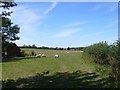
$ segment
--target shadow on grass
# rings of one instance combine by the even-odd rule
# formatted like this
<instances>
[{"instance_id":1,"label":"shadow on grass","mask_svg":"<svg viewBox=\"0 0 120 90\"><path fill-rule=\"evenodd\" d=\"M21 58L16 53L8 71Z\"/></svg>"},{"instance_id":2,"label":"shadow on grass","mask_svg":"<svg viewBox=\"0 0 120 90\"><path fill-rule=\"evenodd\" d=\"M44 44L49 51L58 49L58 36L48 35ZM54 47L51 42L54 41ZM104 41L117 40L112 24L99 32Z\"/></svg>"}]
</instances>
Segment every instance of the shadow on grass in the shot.
<instances>
[{"instance_id":1,"label":"shadow on grass","mask_svg":"<svg viewBox=\"0 0 120 90\"><path fill-rule=\"evenodd\" d=\"M3 59L2 62L9 62L21 60L28 59L30 59L39 58L34 56L30 56L28 57L19 57L7 58Z\"/></svg>"},{"instance_id":2,"label":"shadow on grass","mask_svg":"<svg viewBox=\"0 0 120 90\"><path fill-rule=\"evenodd\" d=\"M38 73L34 76L29 76L26 78L20 78L16 80L14 80L10 79L6 81L2 81L3 87L4 88L101 88L106 87L104 86L108 84L106 83L108 83L106 79L96 79L100 76L94 73L81 73L80 71L76 71L71 73L65 72L61 73L63 72L58 72L53 75L48 75L49 73L49 71L45 71L47 72L39 73Z\"/></svg>"}]
</instances>

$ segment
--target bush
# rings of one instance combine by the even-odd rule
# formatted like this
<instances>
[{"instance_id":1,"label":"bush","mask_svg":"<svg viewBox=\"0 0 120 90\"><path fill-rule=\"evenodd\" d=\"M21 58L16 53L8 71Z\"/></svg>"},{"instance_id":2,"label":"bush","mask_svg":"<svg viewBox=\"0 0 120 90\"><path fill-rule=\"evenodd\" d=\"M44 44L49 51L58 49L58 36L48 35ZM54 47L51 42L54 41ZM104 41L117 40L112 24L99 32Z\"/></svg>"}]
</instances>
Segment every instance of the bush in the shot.
<instances>
[{"instance_id":1,"label":"bush","mask_svg":"<svg viewBox=\"0 0 120 90\"><path fill-rule=\"evenodd\" d=\"M22 57L27 56L27 52L26 54L24 50L23 51L22 49L21 54Z\"/></svg>"},{"instance_id":2,"label":"bush","mask_svg":"<svg viewBox=\"0 0 120 90\"><path fill-rule=\"evenodd\" d=\"M110 46L109 59L110 60L111 72L109 74L110 79L111 83L111 86L115 88L120 88L120 41L117 41L117 42ZM114 82L113 83L113 81L114 81Z\"/></svg>"},{"instance_id":3,"label":"bush","mask_svg":"<svg viewBox=\"0 0 120 90\"><path fill-rule=\"evenodd\" d=\"M94 71L101 73L99 74L104 75L106 73L106 69L100 67L96 67L96 70Z\"/></svg>"},{"instance_id":4,"label":"bush","mask_svg":"<svg viewBox=\"0 0 120 90\"><path fill-rule=\"evenodd\" d=\"M101 65L105 65L108 64L107 55L108 57L109 48L109 44L108 46L107 42L101 42L97 43L87 47L87 48L84 49L84 52L94 56L96 59L95 58L94 62L99 64Z\"/></svg>"},{"instance_id":5,"label":"bush","mask_svg":"<svg viewBox=\"0 0 120 90\"><path fill-rule=\"evenodd\" d=\"M32 50L31 55L34 56L35 54L34 50L33 52Z\"/></svg>"},{"instance_id":6,"label":"bush","mask_svg":"<svg viewBox=\"0 0 120 90\"><path fill-rule=\"evenodd\" d=\"M109 77L111 84L112 87L120 87L120 41L118 41L112 44L113 45L108 45L107 42L100 42L89 46L85 48L84 49L84 53L88 54L95 57L95 58L94 62L97 63L101 65L107 65L111 66L111 70L109 74ZM105 72L100 70L101 69L96 69L96 71L103 73Z\"/></svg>"}]
</instances>

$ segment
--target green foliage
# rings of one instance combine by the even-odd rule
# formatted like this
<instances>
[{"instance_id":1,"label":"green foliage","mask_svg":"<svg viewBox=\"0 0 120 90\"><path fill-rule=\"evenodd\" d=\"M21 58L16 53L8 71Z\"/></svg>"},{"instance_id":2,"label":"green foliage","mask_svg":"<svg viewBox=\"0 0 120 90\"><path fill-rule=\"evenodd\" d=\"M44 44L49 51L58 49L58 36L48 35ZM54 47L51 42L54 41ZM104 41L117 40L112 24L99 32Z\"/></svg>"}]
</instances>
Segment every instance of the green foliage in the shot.
<instances>
[{"instance_id":1,"label":"green foliage","mask_svg":"<svg viewBox=\"0 0 120 90\"><path fill-rule=\"evenodd\" d=\"M12 7L17 6L17 4L12 0L7 0L9 1L3 0L1 1L0 2L0 8L7 9L9 10L11 6ZM10 14L14 12L11 11L6 12L8 11L2 11L2 16L9 16L12 15Z\"/></svg>"},{"instance_id":2,"label":"green foliage","mask_svg":"<svg viewBox=\"0 0 120 90\"><path fill-rule=\"evenodd\" d=\"M27 56L27 54L24 49L23 51L22 49L21 54L22 58L23 57Z\"/></svg>"},{"instance_id":3,"label":"green foliage","mask_svg":"<svg viewBox=\"0 0 120 90\"><path fill-rule=\"evenodd\" d=\"M117 63L113 63L115 64L113 65L110 73L109 74L110 79L109 77L109 79L111 83L111 86L115 88L120 88L120 63L116 62Z\"/></svg>"},{"instance_id":4,"label":"green foliage","mask_svg":"<svg viewBox=\"0 0 120 90\"><path fill-rule=\"evenodd\" d=\"M112 87L116 88L120 88L120 41L118 41L112 45L111 46L111 52L108 52L110 53L108 54L112 56L109 56L109 57L110 61L110 64L112 68L110 74L109 73L110 81L112 81L111 84ZM113 83L113 81L114 81L114 82Z\"/></svg>"},{"instance_id":5,"label":"green foliage","mask_svg":"<svg viewBox=\"0 0 120 90\"><path fill-rule=\"evenodd\" d=\"M12 8L11 7L17 6L17 5L13 0L5 1L7 0L3 0L1 1L0 2L0 8L5 10L2 11L2 13L0 17L2 20L2 25L0 27L0 31L2 38L2 53L9 52L10 52L11 41L19 40L19 37L16 35L19 33L20 27L18 25L14 25L12 21L11 22L10 18L6 17L11 15L11 13L14 13L8 9ZM13 55L9 53L8 57L10 55L14 56ZM7 8L8 11L6 11ZM15 50L15 49L16 48L12 49ZM17 53L16 54L17 56Z\"/></svg>"},{"instance_id":6,"label":"green foliage","mask_svg":"<svg viewBox=\"0 0 120 90\"><path fill-rule=\"evenodd\" d=\"M19 33L20 27L19 29L18 25L13 25L13 24L9 18L3 17L2 18L2 40L3 42L7 42L12 41L19 40L19 37L16 35Z\"/></svg>"},{"instance_id":7,"label":"green foliage","mask_svg":"<svg viewBox=\"0 0 120 90\"><path fill-rule=\"evenodd\" d=\"M67 50L70 50L70 47L68 47Z\"/></svg>"},{"instance_id":8,"label":"green foliage","mask_svg":"<svg viewBox=\"0 0 120 90\"><path fill-rule=\"evenodd\" d=\"M107 42L103 42L97 43L87 47L87 48L84 49L84 52L95 57L95 58L94 62L99 64L102 65L109 65L111 68L111 70L109 74L111 85L113 87L120 87L120 41L118 41L112 44L113 45L108 45ZM96 70L99 72L104 72L98 69Z\"/></svg>"},{"instance_id":9,"label":"green foliage","mask_svg":"<svg viewBox=\"0 0 120 90\"><path fill-rule=\"evenodd\" d=\"M97 67L96 70L96 72L98 72L103 75L106 73L106 70L100 67Z\"/></svg>"},{"instance_id":10,"label":"green foliage","mask_svg":"<svg viewBox=\"0 0 120 90\"><path fill-rule=\"evenodd\" d=\"M104 65L108 64L107 56L109 51L109 44L108 46L107 42L101 42L97 43L87 47L87 48L84 49L84 52L94 56L96 58L95 61L95 62L99 64Z\"/></svg>"},{"instance_id":11,"label":"green foliage","mask_svg":"<svg viewBox=\"0 0 120 90\"><path fill-rule=\"evenodd\" d=\"M33 52L32 50L31 55L34 56L35 54L34 50Z\"/></svg>"},{"instance_id":12,"label":"green foliage","mask_svg":"<svg viewBox=\"0 0 120 90\"><path fill-rule=\"evenodd\" d=\"M1 14L2 21L2 25L1 29L2 33L2 40L3 42L8 41L8 42L11 41L17 40L20 38L15 35L18 33L19 33L19 29L21 29L17 26L19 25L13 25L13 24L10 19L5 16L10 16L11 13L13 13L13 12L9 12L8 10L8 12L4 9L8 9L9 11L10 7L18 6L17 5L13 0L8 2L4 0L3 0L1 1L0 2L0 8L2 8L6 11L2 11L2 16Z\"/></svg>"},{"instance_id":13,"label":"green foliage","mask_svg":"<svg viewBox=\"0 0 120 90\"><path fill-rule=\"evenodd\" d=\"M8 81L2 82L2 85L5 85L3 87L11 88L15 88L16 84L15 86L15 81L11 79L6 80Z\"/></svg>"}]
</instances>

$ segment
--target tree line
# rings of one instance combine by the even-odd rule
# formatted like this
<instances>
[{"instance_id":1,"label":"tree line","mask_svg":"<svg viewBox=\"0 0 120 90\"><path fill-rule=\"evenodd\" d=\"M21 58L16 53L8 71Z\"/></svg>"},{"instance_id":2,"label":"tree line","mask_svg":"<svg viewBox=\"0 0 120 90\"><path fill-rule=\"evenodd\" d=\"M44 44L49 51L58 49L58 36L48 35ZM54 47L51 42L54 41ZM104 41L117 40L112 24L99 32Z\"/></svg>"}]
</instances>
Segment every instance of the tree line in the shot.
<instances>
[{"instance_id":1,"label":"tree line","mask_svg":"<svg viewBox=\"0 0 120 90\"><path fill-rule=\"evenodd\" d=\"M84 47L69 47L65 48L59 47L50 47L44 46L38 47L34 44L32 45L28 45L18 46L21 48L32 48L39 49L43 49L56 50L83 50Z\"/></svg>"}]
</instances>

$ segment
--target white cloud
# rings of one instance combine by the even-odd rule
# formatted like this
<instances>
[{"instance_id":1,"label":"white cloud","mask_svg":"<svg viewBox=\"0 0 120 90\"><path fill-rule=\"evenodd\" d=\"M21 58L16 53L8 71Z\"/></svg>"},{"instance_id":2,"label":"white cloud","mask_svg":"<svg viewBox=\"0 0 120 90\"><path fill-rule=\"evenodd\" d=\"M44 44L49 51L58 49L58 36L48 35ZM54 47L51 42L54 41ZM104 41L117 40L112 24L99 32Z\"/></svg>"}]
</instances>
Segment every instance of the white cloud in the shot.
<instances>
[{"instance_id":1,"label":"white cloud","mask_svg":"<svg viewBox=\"0 0 120 90\"><path fill-rule=\"evenodd\" d=\"M63 27L73 27L83 25L87 24L89 22L83 21L79 22L76 22L64 25Z\"/></svg>"},{"instance_id":2,"label":"white cloud","mask_svg":"<svg viewBox=\"0 0 120 90\"><path fill-rule=\"evenodd\" d=\"M80 30L76 29L69 29L71 30L67 30L60 32L59 31L56 35L55 33L55 37L60 38L68 37L78 32Z\"/></svg>"},{"instance_id":3,"label":"white cloud","mask_svg":"<svg viewBox=\"0 0 120 90\"><path fill-rule=\"evenodd\" d=\"M57 6L57 2L53 2L50 7L46 10L45 10L44 14L47 14L51 11Z\"/></svg>"}]
</instances>

